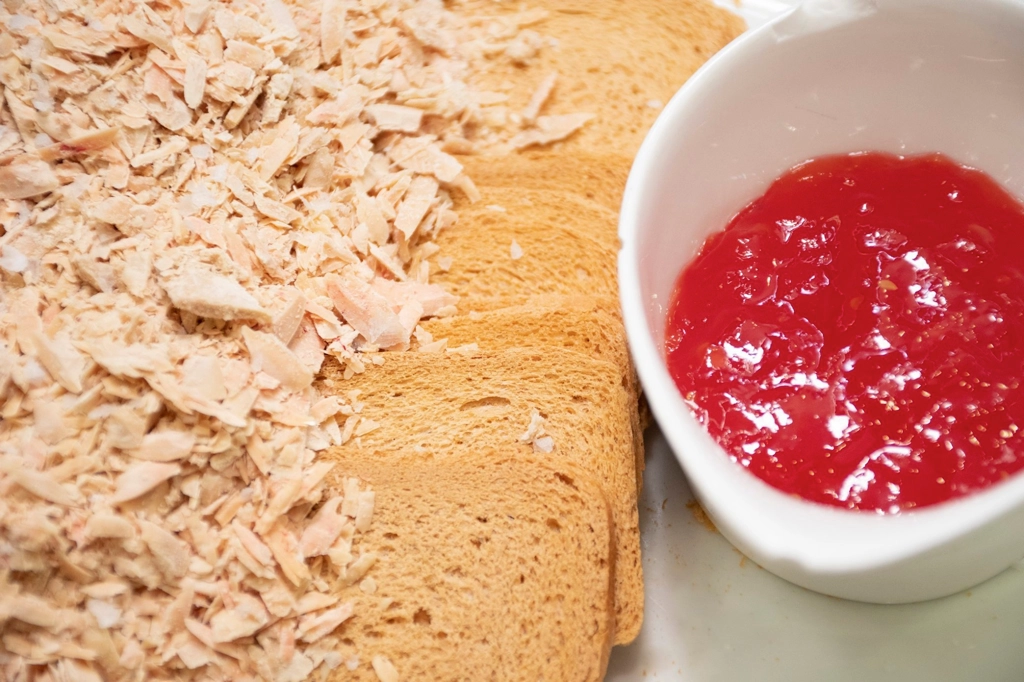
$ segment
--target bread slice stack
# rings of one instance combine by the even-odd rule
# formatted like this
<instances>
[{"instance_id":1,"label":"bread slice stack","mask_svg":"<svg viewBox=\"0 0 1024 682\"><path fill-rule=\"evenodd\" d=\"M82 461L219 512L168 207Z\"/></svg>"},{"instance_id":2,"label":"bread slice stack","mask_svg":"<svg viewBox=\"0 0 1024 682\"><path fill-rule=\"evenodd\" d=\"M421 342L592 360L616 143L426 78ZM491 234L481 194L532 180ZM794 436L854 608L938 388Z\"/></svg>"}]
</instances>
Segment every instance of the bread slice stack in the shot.
<instances>
[{"instance_id":1,"label":"bread slice stack","mask_svg":"<svg viewBox=\"0 0 1024 682\"><path fill-rule=\"evenodd\" d=\"M364 427L328 455L343 463L340 470L366 478L377 492L377 513L367 542L377 553L374 595L363 595L345 634L367 654L388 658L402 679L587 680L602 678L610 645L630 643L638 634L643 620L643 587L637 507L643 460L637 385L625 343L616 291L617 210L632 157L661 106L702 62L742 30L739 20L701 0L542 0L530 4L550 12L538 30L556 42L524 68L497 68L481 76L481 87L506 91L511 111L526 107L537 83L558 72L545 112L591 112L597 116L568 140L507 155L460 158L483 198L458 205L459 224L439 234L440 257L430 276L460 298L456 316L423 324L424 339L447 340L446 350L425 341L426 352L390 353L362 374L346 378L332 365L324 366L320 388L353 397ZM519 8L489 3L465 9L485 15Z\"/></svg>"}]
</instances>

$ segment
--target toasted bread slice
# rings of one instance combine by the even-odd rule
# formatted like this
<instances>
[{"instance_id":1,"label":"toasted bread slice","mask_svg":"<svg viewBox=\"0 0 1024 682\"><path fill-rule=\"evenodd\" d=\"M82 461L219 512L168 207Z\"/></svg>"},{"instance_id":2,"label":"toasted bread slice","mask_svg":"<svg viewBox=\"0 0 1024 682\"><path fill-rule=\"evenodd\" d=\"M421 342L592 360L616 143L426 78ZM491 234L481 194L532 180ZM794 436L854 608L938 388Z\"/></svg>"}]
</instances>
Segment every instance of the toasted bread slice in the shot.
<instances>
[{"instance_id":1,"label":"toasted bread slice","mask_svg":"<svg viewBox=\"0 0 1024 682\"><path fill-rule=\"evenodd\" d=\"M589 199L617 212L631 164L631 157L614 154L579 153L571 154L554 154L547 151L525 151L521 153L498 156L465 156L458 158L469 175L484 194L491 187L506 187L518 189L549 190L573 193L579 197Z\"/></svg>"},{"instance_id":2,"label":"toasted bread slice","mask_svg":"<svg viewBox=\"0 0 1024 682\"><path fill-rule=\"evenodd\" d=\"M447 271L434 270L430 281L440 284L460 299L460 310L479 310L526 302L535 295L574 295L584 292L610 301L617 297L616 248L609 246L608 240L599 240L575 229L539 218L510 217L503 215L490 220L462 220L452 228L442 231L436 240L445 258L452 259Z\"/></svg>"},{"instance_id":3,"label":"toasted bread slice","mask_svg":"<svg viewBox=\"0 0 1024 682\"><path fill-rule=\"evenodd\" d=\"M377 559L370 573L375 589L345 588L343 598L353 602L355 616L341 627L342 640L360 655L357 670L338 669L330 679L379 682L371 663L376 656L388 659L401 680L534 682L541 680L595 682L603 678L611 644L611 578L614 561L608 505L598 484L584 471L563 460L547 460L530 454L510 456L475 450L453 457L428 460L394 454L372 457L340 450L323 453L339 462L336 470L362 478L375 490L375 509L370 529L359 536L357 548L361 554L375 552Z\"/></svg>"},{"instance_id":4,"label":"toasted bread slice","mask_svg":"<svg viewBox=\"0 0 1024 682\"><path fill-rule=\"evenodd\" d=\"M632 383L631 362L619 310L608 301L582 295L535 297L523 304L480 312L470 312L446 318L436 318L422 322L421 326L436 339L447 338L449 348L476 343L481 350L488 351L516 348L539 349L560 347L610 362L619 367L624 377Z\"/></svg>"},{"instance_id":5,"label":"toasted bread slice","mask_svg":"<svg viewBox=\"0 0 1024 682\"><path fill-rule=\"evenodd\" d=\"M362 417L380 426L339 446L338 452L361 454L407 452L437 459L461 456L480 449L494 449L501 452L531 454L537 447L526 437L536 412L543 418L543 429L553 447L547 458L571 462L591 472L602 485L612 508L616 549L615 588L615 643L626 643L635 637L642 621L643 592L639 540L633 418L636 409L617 366L560 347L466 354L416 353L388 354L382 366L369 367L365 373L341 381L336 365L325 365L325 393L358 390Z\"/></svg>"},{"instance_id":6,"label":"toasted bread slice","mask_svg":"<svg viewBox=\"0 0 1024 682\"><path fill-rule=\"evenodd\" d=\"M587 235L613 251L617 250L620 244L617 233L618 212L572 192L552 189L513 187L480 187L481 200L472 204L459 206L459 221L475 229L482 224L492 224L500 228L518 222L528 223L540 227L552 225L562 226Z\"/></svg>"},{"instance_id":7,"label":"toasted bread slice","mask_svg":"<svg viewBox=\"0 0 1024 682\"><path fill-rule=\"evenodd\" d=\"M528 304L428 321L421 325L437 339L446 338L450 348L475 343L482 350L567 348L614 364L626 381L625 386L631 401L636 406L640 405L639 386L629 353L619 312L600 300L581 295L574 297L539 297L531 300ZM629 411L634 431L634 446L638 490L642 489L642 474L645 465L643 435L644 425L637 409Z\"/></svg>"},{"instance_id":8,"label":"toasted bread slice","mask_svg":"<svg viewBox=\"0 0 1024 682\"><path fill-rule=\"evenodd\" d=\"M558 42L556 47L543 49L524 67L495 62L490 72L480 76L481 85L496 89L509 82L515 83L507 106L513 111L523 111L538 84L552 71L560 74L544 114L591 113L596 117L565 141L552 144L551 151L572 158L577 154L621 154L631 159L663 105L706 60L744 30L742 19L704 0L538 0L529 6L550 11L539 31ZM519 6L509 5L508 11L517 11ZM485 12L495 11L488 5Z\"/></svg>"}]
</instances>

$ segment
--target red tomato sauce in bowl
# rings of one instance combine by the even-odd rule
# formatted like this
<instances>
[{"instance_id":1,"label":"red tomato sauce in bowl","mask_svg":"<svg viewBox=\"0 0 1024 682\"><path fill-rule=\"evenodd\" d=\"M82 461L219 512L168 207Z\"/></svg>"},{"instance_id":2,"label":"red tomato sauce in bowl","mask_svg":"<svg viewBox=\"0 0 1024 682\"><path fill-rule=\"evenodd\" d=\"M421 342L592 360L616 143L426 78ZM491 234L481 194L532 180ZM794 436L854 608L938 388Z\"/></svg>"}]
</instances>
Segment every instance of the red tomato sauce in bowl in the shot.
<instances>
[{"instance_id":1,"label":"red tomato sauce in bowl","mask_svg":"<svg viewBox=\"0 0 1024 682\"><path fill-rule=\"evenodd\" d=\"M817 158L791 169L708 240L677 281L667 321L666 342L668 369L687 403L731 458L772 486L811 501L851 509L890 513L931 505L981 490L1024 468L1024 400L1020 388L1024 364L1024 207L987 175L939 155L901 157L873 152Z\"/></svg>"}]
</instances>

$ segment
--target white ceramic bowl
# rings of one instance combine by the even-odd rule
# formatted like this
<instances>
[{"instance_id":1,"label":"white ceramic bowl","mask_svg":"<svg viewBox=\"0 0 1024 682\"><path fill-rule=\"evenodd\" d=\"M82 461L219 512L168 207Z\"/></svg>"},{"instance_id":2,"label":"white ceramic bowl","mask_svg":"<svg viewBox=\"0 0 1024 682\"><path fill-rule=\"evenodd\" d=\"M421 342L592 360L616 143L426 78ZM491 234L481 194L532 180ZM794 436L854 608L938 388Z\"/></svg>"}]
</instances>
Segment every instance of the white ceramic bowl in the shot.
<instances>
[{"instance_id":1,"label":"white ceramic bowl","mask_svg":"<svg viewBox=\"0 0 1024 682\"><path fill-rule=\"evenodd\" d=\"M1024 2L1007 0L808 0L802 7L736 40L699 70L666 106L641 148L630 175L621 209L619 275L626 327L635 361L652 410L705 509L725 537L764 568L799 585L834 596L880 603L921 601L954 593L988 579L1024 556L1024 475L965 498L899 516L884 516L840 510L803 502L780 493L733 463L689 412L665 367L663 342L666 308L677 276L710 233L722 229L734 213L761 194L778 175L798 162L824 154L868 150L909 153L940 151L965 164L983 169L1017 196L1024 196Z\"/></svg>"}]
</instances>

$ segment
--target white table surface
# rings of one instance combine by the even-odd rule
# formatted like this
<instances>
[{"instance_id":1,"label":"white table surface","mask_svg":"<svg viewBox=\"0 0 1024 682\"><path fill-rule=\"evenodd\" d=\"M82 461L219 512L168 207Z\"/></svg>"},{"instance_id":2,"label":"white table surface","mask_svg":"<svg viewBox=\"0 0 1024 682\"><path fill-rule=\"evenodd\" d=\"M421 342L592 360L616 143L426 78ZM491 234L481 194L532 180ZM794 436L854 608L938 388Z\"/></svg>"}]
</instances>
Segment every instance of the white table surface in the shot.
<instances>
[{"instance_id":1,"label":"white table surface","mask_svg":"<svg viewBox=\"0 0 1024 682\"><path fill-rule=\"evenodd\" d=\"M607 681L754 682L1021 682L1024 678L1024 568L1014 568L972 590L945 599L913 605L880 606L855 603L815 594L779 579L743 557L723 537L700 522L689 506L693 499L680 468L661 434L652 428L647 437L648 458L640 515L646 590L645 625L634 645L614 649Z\"/></svg>"}]
</instances>

